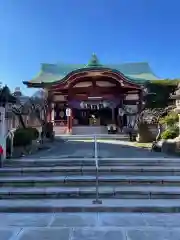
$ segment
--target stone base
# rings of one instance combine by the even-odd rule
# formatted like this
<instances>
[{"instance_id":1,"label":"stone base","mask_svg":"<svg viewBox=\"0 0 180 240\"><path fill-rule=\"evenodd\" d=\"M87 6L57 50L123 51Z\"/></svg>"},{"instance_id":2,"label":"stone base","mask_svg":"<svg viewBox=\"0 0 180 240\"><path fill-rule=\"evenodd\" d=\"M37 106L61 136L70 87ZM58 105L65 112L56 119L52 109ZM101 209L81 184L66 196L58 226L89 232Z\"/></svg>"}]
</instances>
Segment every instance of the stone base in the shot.
<instances>
[{"instance_id":1,"label":"stone base","mask_svg":"<svg viewBox=\"0 0 180 240\"><path fill-rule=\"evenodd\" d=\"M178 138L172 139L164 140L162 144L162 152L170 154L175 154L180 153L180 141L179 136Z\"/></svg>"},{"instance_id":2,"label":"stone base","mask_svg":"<svg viewBox=\"0 0 180 240\"><path fill-rule=\"evenodd\" d=\"M161 140L157 142L153 142L152 147L152 151L159 152L163 151L162 150L162 148L163 140Z\"/></svg>"},{"instance_id":3,"label":"stone base","mask_svg":"<svg viewBox=\"0 0 180 240\"><path fill-rule=\"evenodd\" d=\"M155 139L155 138L151 136L146 136L148 135L144 134L143 135L138 133L137 138L136 136L136 141L140 143L150 143L154 141Z\"/></svg>"}]
</instances>

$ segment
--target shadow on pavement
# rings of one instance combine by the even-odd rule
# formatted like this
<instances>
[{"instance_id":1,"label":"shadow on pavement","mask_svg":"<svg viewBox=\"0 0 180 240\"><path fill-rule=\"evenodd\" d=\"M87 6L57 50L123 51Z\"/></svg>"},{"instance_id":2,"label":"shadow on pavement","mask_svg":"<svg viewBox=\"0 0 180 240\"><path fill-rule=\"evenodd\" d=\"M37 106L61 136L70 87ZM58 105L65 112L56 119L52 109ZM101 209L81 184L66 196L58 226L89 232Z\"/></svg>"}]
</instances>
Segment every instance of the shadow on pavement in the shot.
<instances>
[{"instance_id":1,"label":"shadow on pavement","mask_svg":"<svg viewBox=\"0 0 180 240\"><path fill-rule=\"evenodd\" d=\"M45 158L89 158L94 157L94 150L95 146L93 141L83 140L68 140L64 141L56 141L52 143L51 147L47 150L41 151L33 155L32 155L28 157ZM103 142L103 140L100 140L97 144L98 157L101 158L152 158L160 157L173 158L170 156L162 153L156 152L152 152L151 150L143 148L139 148L134 146L129 146L127 141L122 141L112 142L108 141Z\"/></svg>"}]
</instances>

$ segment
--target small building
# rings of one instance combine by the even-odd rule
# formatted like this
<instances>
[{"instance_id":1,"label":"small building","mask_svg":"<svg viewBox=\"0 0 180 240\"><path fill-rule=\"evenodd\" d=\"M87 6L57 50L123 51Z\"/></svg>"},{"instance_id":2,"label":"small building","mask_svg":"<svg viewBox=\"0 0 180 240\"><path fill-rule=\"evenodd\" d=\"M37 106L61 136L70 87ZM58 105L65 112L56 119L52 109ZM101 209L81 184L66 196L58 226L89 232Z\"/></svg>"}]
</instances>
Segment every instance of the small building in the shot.
<instances>
[{"instance_id":1,"label":"small building","mask_svg":"<svg viewBox=\"0 0 180 240\"><path fill-rule=\"evenodd\" d=\"M55 126L67 126L66 108L70 108L72 113L72 126L88 126L92 125L99 126L103 126L114 123L121 127L131 124L137 113L141 111L143 99L143 86L146 81L158 79L152 71L147 63L129 63L118 65L102 65L94 53L87 65L65 64L42 64L40 74L32 80L22 82L27 86L33 88L43 88L48 93L49 105L48 120L54 123ZM91 120L96 118L96 121Z\"/></svg>"}]
</instances>

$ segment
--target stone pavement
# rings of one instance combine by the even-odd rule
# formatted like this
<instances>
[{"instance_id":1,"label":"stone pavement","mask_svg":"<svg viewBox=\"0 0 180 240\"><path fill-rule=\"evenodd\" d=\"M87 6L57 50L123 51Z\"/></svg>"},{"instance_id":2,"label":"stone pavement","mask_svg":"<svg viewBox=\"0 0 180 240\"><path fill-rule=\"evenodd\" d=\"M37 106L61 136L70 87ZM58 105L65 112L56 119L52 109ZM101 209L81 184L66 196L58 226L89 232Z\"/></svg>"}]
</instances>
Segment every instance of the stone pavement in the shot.
<instances>
[{"instance_id":1,"label":"stone pavement","mask_svg":"<svg viewBox=\"0 0 180 240\"><path fill-rule=\"evenodd\" d=\"M102 139L98 141L98 156L102 158L110 157L111 158L119 158L117 157L126 158L145 158L168 157L172 157L165 154L157 152L152 152L148 149L139 148L132 146L130 146L128 141L114 140L104 140ZM86 140L81 139L77 140L65 140L55 141L50 149L36 153L35 156L41 158L57 158L55 157L62 158L68 158L68 157L72 158L81 157L85 158L94 157L94 142L90 142L90 140ZM28 157L32 158L32 154Z\"/></svg>"},{"instance_id":2,"label":"stone pavement","mask_svg":"<svg viewBox=\"0 0 180 240\"><path fill-rule=\"evenodd\" d=\"M66 213L34 214L15 214L0 214L0 239L3 240L72 240L139 240L180 240L180 214L120 214L116 213L112 214L102 213Z\"/></svg>"}]
</instances>

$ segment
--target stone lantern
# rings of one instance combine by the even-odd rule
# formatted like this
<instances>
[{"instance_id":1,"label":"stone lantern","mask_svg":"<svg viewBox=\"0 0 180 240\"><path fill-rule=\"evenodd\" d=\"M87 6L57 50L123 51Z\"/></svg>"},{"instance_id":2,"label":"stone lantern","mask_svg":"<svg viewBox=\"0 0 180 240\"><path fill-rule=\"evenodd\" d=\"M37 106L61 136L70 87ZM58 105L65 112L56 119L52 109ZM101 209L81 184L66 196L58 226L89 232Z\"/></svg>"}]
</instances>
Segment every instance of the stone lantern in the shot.
<instances>
[{"instance_id":1,"label":"stone lantern","mask_svg":"<svg viewBox=\"0 0 180 240\"><path fill-rule=\"evenodd\" d=\"M178 84L178 88L175 92L175 94L171 95L171 99L174 99L175 101L176 108L173 110L178 114L179 118L179 131L180 129L180 84Z\"/></svg>"}]
</instances>

